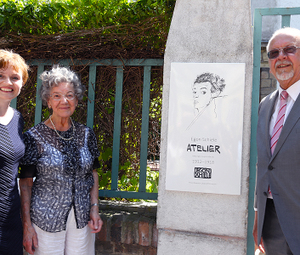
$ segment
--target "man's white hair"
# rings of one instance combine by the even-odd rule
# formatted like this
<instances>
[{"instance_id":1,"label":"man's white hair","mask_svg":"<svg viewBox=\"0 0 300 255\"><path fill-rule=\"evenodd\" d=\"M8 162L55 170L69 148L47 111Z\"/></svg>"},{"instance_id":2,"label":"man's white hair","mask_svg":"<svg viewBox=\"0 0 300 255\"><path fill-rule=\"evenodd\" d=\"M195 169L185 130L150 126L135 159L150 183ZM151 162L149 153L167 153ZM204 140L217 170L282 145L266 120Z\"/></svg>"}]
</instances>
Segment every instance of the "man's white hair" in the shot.
<instances>
[{"instance_id":1,"label":"man's white hair","mask_svg":"<svg viewBox=\"0 0 300 255\"><path fill-rule=\"evenodd\" d=\"M284 34L289 35L295 38L297 38L297 42L298 40L300 43L300 30L296 28L286 27L280 29L275 31L269 41L266 48L267 52L269 52L269 48L270 44L275 37L279 35Z\"/></svg>"}]
</instances>

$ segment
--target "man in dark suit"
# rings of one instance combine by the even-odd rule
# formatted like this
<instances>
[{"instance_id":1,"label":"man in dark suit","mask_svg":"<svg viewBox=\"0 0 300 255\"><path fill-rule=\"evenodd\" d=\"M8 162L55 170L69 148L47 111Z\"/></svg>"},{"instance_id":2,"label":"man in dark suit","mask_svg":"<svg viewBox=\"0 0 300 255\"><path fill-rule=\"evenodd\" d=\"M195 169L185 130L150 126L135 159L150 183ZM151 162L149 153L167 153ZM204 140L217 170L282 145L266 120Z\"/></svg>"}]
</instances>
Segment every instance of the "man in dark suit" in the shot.
<instances>
[{"instance_id":1,"label":"man in dark suit","mask_svg":"<svg viewBox=\"0 0 300 255\"><path fill-rule=\"evenodd\" d=\"M270 70L280 84L279 88L261 101L259 108L259 114L257 130L257 146L258 152L256 189L255 196L255 219L253 233L256 244L269 255L283 255L287 254L300 255L300 100L299 96L300 90L300 30L292 28L284 28L275 32L268 43L267 48Z\"/></svg>"}]
</instances>

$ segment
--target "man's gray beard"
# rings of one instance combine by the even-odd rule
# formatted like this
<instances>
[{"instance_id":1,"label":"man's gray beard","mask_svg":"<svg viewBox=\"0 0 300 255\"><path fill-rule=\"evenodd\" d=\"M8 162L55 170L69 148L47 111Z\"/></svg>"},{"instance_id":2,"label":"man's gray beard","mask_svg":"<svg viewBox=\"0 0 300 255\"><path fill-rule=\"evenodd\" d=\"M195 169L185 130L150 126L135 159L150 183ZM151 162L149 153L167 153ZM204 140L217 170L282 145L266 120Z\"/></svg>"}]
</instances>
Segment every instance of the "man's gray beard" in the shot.
<instances>
[{"instance_id":1,"label":"man's gray beard","mask_svg":"<svg viewBox=\"0 0 300 255\"><path fill-rule=\"evenodd\" d=\"M284 72L281 74L280 75L277 71L276 74L276 76L278 80L284 81L289 79L293 77L294 75L294 70L292 70L288 73Z\"/></svg>"}]
</instances>

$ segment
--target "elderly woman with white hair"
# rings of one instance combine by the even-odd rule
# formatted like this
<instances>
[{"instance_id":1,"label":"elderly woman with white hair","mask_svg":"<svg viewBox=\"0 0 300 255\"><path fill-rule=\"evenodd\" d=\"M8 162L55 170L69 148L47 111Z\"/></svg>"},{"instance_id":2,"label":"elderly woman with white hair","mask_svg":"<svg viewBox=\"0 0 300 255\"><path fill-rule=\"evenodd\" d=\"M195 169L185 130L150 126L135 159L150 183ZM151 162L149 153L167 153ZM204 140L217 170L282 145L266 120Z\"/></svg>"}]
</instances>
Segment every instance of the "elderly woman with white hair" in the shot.
<instances>
[{"instance_id":1,"label":"elderly woman with white hair","mask_svg":"<svg viewBox=\"0 0 300 255\"><path fill-rule=\"evenodd\" d=\"M99 153L97 146L96 137L93 130L71 119L79 100L83 97L84 87L75 73L67 68L55 66L49 71L45 71L41 74L42 86L40 92L41 99L52 111L52 115L45 121L38 124L30 129L24 134L25 154L21 163L20 183L23 229L23 244L28 254L43 255L49 254L72 255L95 255L95 234L101 230L102 223L98 209L98 174L96 170L100 165L98 159Z\"/></svg>"}]
</instances>

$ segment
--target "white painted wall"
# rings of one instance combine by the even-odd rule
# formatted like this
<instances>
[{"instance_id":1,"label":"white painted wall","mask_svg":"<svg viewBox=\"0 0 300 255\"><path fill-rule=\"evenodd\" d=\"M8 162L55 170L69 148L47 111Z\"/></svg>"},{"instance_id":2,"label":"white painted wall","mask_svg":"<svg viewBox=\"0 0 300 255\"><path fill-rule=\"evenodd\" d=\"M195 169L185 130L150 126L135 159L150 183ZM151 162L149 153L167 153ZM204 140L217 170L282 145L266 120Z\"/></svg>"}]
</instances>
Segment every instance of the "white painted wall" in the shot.
<instances>
[{"instance_id":1,"label":"white painted wall","mask_svg":"<svg viewBox=\"0 0 300 255\"><path fill-rule=\"evenodd\" d=\"M210 254L235 255L246 254L247 240L247 222L248 190L250 135L251 98L252 78L252 43L251 10L250 0L177 0L168 38L164 62L164 74L161 152L157 223L159 231L158 248L158 255L206 255ZM192 192L169 191L165 190L166 174L166 168L168 116L170 79L170 68L171 62L227 63L246 63L243 141L241 191L241 195L237 196L208 194Z\"/></svg>"}]
</instances>

